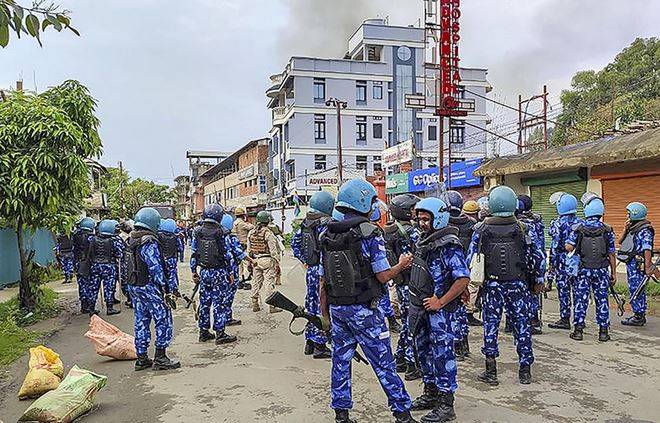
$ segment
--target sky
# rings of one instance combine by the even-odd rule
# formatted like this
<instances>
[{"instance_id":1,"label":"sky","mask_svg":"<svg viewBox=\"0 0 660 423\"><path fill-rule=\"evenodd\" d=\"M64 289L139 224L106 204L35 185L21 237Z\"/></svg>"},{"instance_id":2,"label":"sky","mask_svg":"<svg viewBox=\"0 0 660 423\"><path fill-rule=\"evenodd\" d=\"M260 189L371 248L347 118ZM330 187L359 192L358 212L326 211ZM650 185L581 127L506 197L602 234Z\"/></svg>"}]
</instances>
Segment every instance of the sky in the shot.
<instances>
[{"instance_id":1,"label":"sky","mask_svg":"<svg viewBox=\"0 0 660 423\"><path fill-rule=\"evenodd\" d=\"M42 91L67 79L76 79L87 85L97 100L104 150L101 163L115 167L120 160L133 177L148 178L160 183L172 184L174 176L187 173L186 150L233 151L250 140L266 136L271 126L265 95L270 75L281 72L290 56L342 57L346 50L347 37L368 17L388 17L392 25L416 24L422 13L422 0L120 0L58 0L58 4L72 11L72 23L82 35L49 30L43 37L43 48L31 39L12 40L8 47L0 50L0 87L9 88L22 78L27 89ZM571 77L577 70L600 69L637 37L660 36L660 0L463 0L461 24L461 65L489 68L489 80L494 87L491 97L515 105L518 94L530 95L548 84L551 104L557 103L561 90L569 87ZM497 123L511 118L501 107L489 110Z\"/></svg>"}]
</instances>

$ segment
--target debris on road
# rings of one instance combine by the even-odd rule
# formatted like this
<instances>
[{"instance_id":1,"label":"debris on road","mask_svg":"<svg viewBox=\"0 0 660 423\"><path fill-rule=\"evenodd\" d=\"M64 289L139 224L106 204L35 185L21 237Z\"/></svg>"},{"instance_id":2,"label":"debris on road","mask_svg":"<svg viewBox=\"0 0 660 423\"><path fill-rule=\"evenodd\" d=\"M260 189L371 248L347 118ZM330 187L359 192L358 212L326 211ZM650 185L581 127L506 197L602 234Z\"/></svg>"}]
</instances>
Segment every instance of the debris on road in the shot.
<instances>
[{"instance_id":1,"label":"debris on road","mask_svg":"<svg viewBox=\"0 0 660 423\"><path fill-rule=\"evenodd\" d=\"M133 360L137 359L137 355L135 347L135 340L133 336L122 331L115 326L105 321L97 315L92 315L90 322L89 329L84 336L91 340L97 354L119 360Z\"/></svg>"},{"instance_id":2,"label":"debris on road","mask_svg":"<svg viewBox=\"0 0 660 423\"><path fill-rule=\"evenodd\" d=\"M39 397L49 391L56 389L59 385L64 373L64 367L59 355L50 349L41 345L30 349L29 369L18 395L20 399L35 398Z\"/></svg>"}]
</instances>

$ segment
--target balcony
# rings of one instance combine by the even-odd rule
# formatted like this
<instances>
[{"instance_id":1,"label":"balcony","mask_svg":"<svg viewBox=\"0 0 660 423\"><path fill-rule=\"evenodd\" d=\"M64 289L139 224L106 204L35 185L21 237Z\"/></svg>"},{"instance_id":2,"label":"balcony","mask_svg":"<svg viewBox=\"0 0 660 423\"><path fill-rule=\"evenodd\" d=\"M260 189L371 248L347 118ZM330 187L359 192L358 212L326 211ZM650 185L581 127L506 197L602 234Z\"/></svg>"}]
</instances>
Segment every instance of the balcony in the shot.
<instances>
[{"instance_id":1,"label":"balcony","mask_svg":"<svg viewBox=\"0 0 660 423\"><path fill-rule=\"evenodd\" d=\"M285 119L292 107L292 105L288 105L286 106L280 106L272 108L272 115L273 125L278 125L283 124L285 123Z\"/></svg>"},{"instance_id":2,"label":"balcony","mask_svg":"<svg viewBox=\"0 0 660 423\"><path fill-rule=\"evenodd\" d=\"M281 87L281 85L284 79L284 74L275 74L270 77L271 82L271 86L266 90L266 96L269 98L275 98L277 97Z\"/></svg>"}]
</instances>

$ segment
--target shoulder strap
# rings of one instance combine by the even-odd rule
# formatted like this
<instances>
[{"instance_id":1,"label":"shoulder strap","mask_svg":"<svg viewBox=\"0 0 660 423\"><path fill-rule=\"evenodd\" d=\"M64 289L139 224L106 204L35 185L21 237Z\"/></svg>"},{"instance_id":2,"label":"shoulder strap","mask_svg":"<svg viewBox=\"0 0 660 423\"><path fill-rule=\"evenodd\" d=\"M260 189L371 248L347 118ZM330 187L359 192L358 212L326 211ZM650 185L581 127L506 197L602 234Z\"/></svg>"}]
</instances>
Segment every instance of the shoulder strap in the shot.
<instances>
[{"instance_id":1,"label":"shoulder strap","mask_svg":"<svg viewBox=\"0 0 660 423\"><path fill-rule=\"evenodd\" d=\"M359 229L360 233L363 238L370 238L378 234L379 228L378 226L370 222L364 222L359 225Z\"/></svg>"}]
</instances>

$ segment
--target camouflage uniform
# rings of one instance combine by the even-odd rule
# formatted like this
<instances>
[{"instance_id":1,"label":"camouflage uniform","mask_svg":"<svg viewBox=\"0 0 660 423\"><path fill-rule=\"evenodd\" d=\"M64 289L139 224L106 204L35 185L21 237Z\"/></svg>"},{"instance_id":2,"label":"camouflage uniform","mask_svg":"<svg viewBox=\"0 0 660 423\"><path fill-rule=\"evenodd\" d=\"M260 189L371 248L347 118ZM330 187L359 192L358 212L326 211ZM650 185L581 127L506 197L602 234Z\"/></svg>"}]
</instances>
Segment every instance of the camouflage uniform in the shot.
<instances>
[{"instance_id":1,"label":"camouflage uniform","mask_svg":"<svg viewBox=\"0 0 660 423\"><path fill-rule=\"evenodd\" d=\"M566 263L567 253L565 249L565 245L571 232L573 226L583 221L574 214L557 217L550 225L549 233L552 239L550 251L550 263L555 272L557 289L560 307L560 317L564 320L570 320L571 310L571 294L577 278L568 274Z\"/></svg>"}]
</instances>

